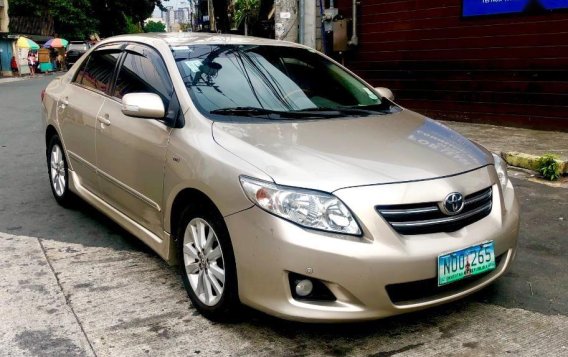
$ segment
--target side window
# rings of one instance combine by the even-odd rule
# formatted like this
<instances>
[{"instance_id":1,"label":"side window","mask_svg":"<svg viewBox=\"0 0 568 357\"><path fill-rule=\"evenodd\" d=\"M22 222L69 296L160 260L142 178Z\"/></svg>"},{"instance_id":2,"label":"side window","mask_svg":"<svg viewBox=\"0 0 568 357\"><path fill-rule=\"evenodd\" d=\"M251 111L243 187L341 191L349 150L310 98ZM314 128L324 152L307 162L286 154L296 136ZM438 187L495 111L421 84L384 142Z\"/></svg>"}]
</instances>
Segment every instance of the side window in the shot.
<instances>
[{"instance_id":1,"label":"side window","mask_svg":"<svg viewBox=\"0 0 568 357\"><path fill-rule=\"evenodd\" d=\"M120 52L116 50L110 51L94 51L86 61L86 65L80 69L75 81L80 84L89 88L95 89L99 91L106 92L111 83L113 73L118 59L120 55Z\"/></svg>"},{"instance_id":2,"label":"side window","mask_svg":"<svg viewBox=\"0 0 568 357\"><path fill-rule=\"evenodd\" d=\"M145 92L155 93L161 97L167 109L173 91L173 87L164 64L162 60L153 50L145 48L141 49L138 47L136 53L126 51L126 55L118 75L112 95L117 98L121 98L126 94L130 93Z\"/></svg>"}]
</instances>

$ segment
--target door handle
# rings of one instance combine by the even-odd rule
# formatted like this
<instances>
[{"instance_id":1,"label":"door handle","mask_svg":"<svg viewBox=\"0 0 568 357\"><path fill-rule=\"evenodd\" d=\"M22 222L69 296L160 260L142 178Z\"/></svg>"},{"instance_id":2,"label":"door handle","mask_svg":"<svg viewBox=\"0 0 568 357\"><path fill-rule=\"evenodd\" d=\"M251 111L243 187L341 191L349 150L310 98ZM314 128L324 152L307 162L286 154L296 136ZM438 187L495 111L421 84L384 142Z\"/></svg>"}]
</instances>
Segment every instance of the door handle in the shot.
<instances>
[{"instance_id":1,"label":"door handle","mask_svg":"<svg viewBox=\"0 0 568 357\"><path fill-rule=\"evenodd\" d=\"M97 120L104 125L108 126L112 123L111 122L108 118L108 114L103 115L105 116L97 116Z\"/></svg>"}]
</instances>

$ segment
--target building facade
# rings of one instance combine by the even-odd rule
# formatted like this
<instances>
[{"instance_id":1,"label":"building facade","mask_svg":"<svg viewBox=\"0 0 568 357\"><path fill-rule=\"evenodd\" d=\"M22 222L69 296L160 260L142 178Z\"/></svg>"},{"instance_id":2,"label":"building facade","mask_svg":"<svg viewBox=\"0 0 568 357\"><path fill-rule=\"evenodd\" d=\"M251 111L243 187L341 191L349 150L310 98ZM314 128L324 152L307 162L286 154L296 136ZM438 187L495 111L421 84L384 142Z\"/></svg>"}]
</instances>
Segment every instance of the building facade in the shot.
<instances>
[{"instance_id":1,"label":"building facade","mask_svg":"<svg viewBox=\"0 0 568 357\"><path fill-rule=\"evenodd\" d=\"M14 39L9 37L9 22L10 22L8 14L8 0L0 0L0 76L4 76L11 75L11 68L10 66L11 58L15 50L14 47Z\"/></svg>"},{"instance_id":2,"label":"building facade","mask_svg":"<svg viewBox=\"0 0 568 357\"><path fill-rule=\"evenodd\" d=\"M568 23L568 0L514 0L503 2L479 0L363 0L356 7L356 28L358 45L351 47L342 58L347 66L374 85L391 88L402 105L435 118L529 127L551 130L568 130ZM353 0L336 0L335 5L344 17L353 18Z\"/></svg>"}]
</instances>

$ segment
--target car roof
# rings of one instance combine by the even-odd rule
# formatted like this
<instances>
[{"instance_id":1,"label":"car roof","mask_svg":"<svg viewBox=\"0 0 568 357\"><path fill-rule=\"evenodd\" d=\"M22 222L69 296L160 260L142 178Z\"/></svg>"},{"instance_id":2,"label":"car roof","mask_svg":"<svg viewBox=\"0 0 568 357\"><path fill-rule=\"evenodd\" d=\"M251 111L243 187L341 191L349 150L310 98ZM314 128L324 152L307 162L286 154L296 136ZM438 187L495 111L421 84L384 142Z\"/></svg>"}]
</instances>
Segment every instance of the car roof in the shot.
<instances>
[{"instance_id":1,"label":"car roof","mask_svg":"<svg viewBox=\"0 0 568 357\"><path fill-rule=\"evenodd\" d=\"M243 44L266 45L278 46L297 47L305 47L296 43L285 41L275 40L250 36L246 36L227 34L208 33L198 32L172 32L170 33L150 33L123 35L111 37L104 40L99 44L114 42L118 40L129 41L144 42L151 39L156 39L161 40L171 47L187 45L202 44Z\"/></svg>"}]
</instances>

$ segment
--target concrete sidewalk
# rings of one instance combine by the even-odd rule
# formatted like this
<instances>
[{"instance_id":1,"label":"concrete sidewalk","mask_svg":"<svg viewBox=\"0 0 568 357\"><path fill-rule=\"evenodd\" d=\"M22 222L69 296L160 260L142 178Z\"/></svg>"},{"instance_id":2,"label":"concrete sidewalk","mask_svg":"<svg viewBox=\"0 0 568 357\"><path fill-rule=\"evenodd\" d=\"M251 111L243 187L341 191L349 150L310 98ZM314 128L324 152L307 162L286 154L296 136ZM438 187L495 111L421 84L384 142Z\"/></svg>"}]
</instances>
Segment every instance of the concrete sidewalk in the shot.
<instances>
[{"instance_id":1,"label":"concrete sidewalk","mask_svg":"<svg viewBox=\"0 0 568 357\"><path fill-rule=\"evenodd\" d=\"M557 160L560 165L561 172L568 175L568 132L546 131L482 124L464 123L460 122L440 121L444 124L477 143L485 147L492 152L499 153L505 158L509 165L532 170L536 170L538 158L545 154L552 154L557 156Z\"/></svg>"},{"instance_id":2,"label":"concrete sidewalk","mask_svg":"<svg viewBox=\"0 0 568 357\"><path fill-rule=\"evenodd\" d=\"M508 127L484 124L479 124L456 122L443 121L442 123L448 126L493 152L520 152L532 155L541 156L548 153L557 154L562 160L568 160L568 132L544 131L512 127Z\"/></svg>"},{"instance_id":3,"label":"concrete sidewalk","mask_svg":"<svg viewBox=\"0 0 568 357\"><path fill-rule=\"evenodd\" d=\"M2 84L15 82L35 79L39 79L48 77L52 77L55 78L62 75L66 73L65 71L55 71L57 72L40 73L36 73L36 74L33 78L29 75L6 77L4 77L0 76L0 85Z\"/></svg>"},{"instance_id":4,"label":"concrete sidewalk","mask_svg":"<svg viewBox=\"0 0 568 357\"><path fill-rule=\"evenodd\" d=\"M0 356L213 356L217 357L248 356L272 357L283 356L469 356L567 356L568 316L556 313L543 313L522 309L528 290L510 290L511 278L502 279L498 286L470 298L421 312L372 322L349 325L307 325L282 321L248 310L241 321L235 324L214 323L200 316L191 305L176 273L155 255L139 248L117 249L114 239L123 240L129 238L114 234L93 242L91 236L85 240L88 244L68 242L60 235L40 239L28 236L16 236L0 233ZM496 291L520 294L506 306L491 300ZM545 285L530 277L536 289L542 289ZM517 266L517 274L524 272ZM540 296L548 296L537 290ZM556 277L560 286L562 280Z\"/></svg>"},{"instance_id":5,"label":"concrete sidewalk","mask_svg":"<svg viewBox=\"0 0 568 357\"><path fill-rule=\"evenodd\" d=\"M78 356L94 356L94 352L84 333L82 326L70 306L57 277L45 254L45 250L40 239L31 237L16 236L0 233L0 276L0 327L0 347L0 355L22 356L39 355Z\"/></svg>"}]
</instances>

